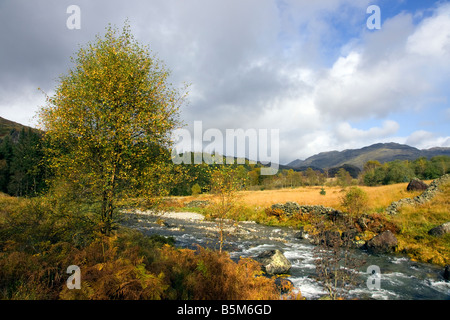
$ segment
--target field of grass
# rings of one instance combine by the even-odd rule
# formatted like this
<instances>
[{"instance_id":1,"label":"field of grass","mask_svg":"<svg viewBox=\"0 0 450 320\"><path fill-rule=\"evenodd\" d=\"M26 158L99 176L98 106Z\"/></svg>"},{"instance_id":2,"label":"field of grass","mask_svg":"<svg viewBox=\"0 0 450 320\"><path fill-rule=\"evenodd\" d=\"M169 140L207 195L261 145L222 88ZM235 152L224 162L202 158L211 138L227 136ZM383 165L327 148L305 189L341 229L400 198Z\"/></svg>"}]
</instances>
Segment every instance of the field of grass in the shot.
<instances>
[{"instance_id":1,"label":"field of grass","mask_svg":"<svg viewBox=\"0 0 450 320\"><path fill-rule=\"evenodd\" d=\"M238 196L238 201L243 205L254 208L265 208L277 203L284 203L290 201L294 201L301 205L320 205L340 209L342 198L349 188L336 187L325 187L326 195L320 195L321 187L315 185L310 187L287 188L283 189L256 191L241 191ZM410 192L406 191L407 183L400 183L391 185L371 187L359 186L368 194L369 200L369 208L374 211L381 211L393 202L406 197L413 198L422 192ZM175 199L180 202L186 203L193 200L210 200L213 196L206 194L196 196L178 197Z\"/></svg>"}]
</instances>

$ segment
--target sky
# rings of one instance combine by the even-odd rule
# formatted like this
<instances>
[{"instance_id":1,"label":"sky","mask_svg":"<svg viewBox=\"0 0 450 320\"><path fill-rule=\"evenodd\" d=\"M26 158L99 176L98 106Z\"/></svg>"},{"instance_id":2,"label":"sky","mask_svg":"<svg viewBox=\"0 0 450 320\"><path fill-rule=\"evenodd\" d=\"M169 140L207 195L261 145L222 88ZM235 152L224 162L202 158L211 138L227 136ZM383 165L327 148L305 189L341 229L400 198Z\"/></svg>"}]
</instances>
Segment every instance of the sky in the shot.
<instances>
[{"instance_id":1,"label":"sky","mask_svg":"<svg viewBox=\"0 0 450 320\"><path fill-rule=\"evenodd\" d=\"M0 116L26 125L37 126L36 112L45 102L45 93L51 96L57 85L58 78L72 67L70 59L80 48L104 33L109 23L121 28L127 19L137 40L151 49L172 70L171 81L176 88L190 83L187 103L181 108L181 118L190 132L194 131L194 121L201 121L203 130L213 128L225 133L226 129L279 130L279 163L285 164L297 159L304 159L320 152L358 148L381 142L404 143L421 149L433 147L450 147L450 2L427 0L186 0L68 1L62 0L0 0ZM67 28L74 12L67 10L72 4L79 7L79 29ZM376 21L373 11L366 10L372 5L379 6L380 29L370 29L367 23Z\"/></svg>"}]
</instances>

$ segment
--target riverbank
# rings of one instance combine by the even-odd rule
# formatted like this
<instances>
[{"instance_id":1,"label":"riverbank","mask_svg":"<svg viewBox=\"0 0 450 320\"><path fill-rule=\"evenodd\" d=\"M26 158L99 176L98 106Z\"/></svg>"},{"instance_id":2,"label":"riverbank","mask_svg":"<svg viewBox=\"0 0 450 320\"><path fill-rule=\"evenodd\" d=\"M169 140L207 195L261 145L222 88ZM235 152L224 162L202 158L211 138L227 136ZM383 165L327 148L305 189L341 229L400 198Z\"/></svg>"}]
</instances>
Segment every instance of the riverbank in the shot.
<instances>
[{"instance_id":1,"label":"riverbank","mask_svg":"<svg viewBox=\"0 0 450 320\"><path fill-rule=\"evenodd\" d=\"M406 198L414 199L420 197L423 192L407 192L405 183L387 186L373 187L364 187L369 199L369 205L363 221L355 222L358 228L368 222L368 227L359 230L358 241L367 241L382 232L388 230L393 232L398 241L397 252L407 255L414 260L420 262L432 263L444 267L450 263L450 235L446 234L440 237L433 236L428 233L430 229L450 221L450 182L448 181L441 185L435 195L427 200L413 205L406 205L399 207L396 214L389 214L385 211L391 204ZM299 204L315 206L331 204L337 209L341 209L340 204L336 201L338 193L342 199L342 189L331 190L332 198L330 203L329 192L323 197L314 187L272 191L248 191L241 193L237 203L238 208L234 214L228 218L238 221L254 221L264 225L280 227L290 227L300 230L307 231L312 229L311 219L315 216L308 214L292 215L288 216L271 214L270 206L255 205L254 199L266 198L264 203L273 204L282 199L291 201L297 199ZM208 218L209 214L207 203L214 200L209 194L198 197L191 197L171 198L166 205L166 209L170 211L184 211L200 213ZM312 197L308 200L304 198L308 196ZM268 198L271 193L274 198Z\"/></svg>"},{"instance_id":2,"label":"riverbank","mask_svg":"<svg viewBox=\"0 0 450 320\"><path fill-rule=\"evenodd\" d=\"M434 265L417 262L402 254L389 255L385 254L372 255L363 250L352 251L366 261L359 271L360 277L358 286L351 290L349 297L360 299L447 299L450 284L443 279L441 269ZM316 278L314 247L307 239L299 239L297 235L298 231L290 227L270 226L244 221L236 222L228 221L232 231L237 231L226 236L224 249L236 263L242 258L254 258L266 250L281 250L290 262L292 266L287 277L306 299L318 299L327 294L322 285ZM175 246L182 248L195 249L197 245L213 249L218 249L217 225L214 221L203 219L190 219L196 216L191 213L167 214L158 214L138 211L136 215L129 212L127 226L135 228L147 235L157 234L176 238ZM381 273L381 286L379 290L370 290L366 285L368 275L366 271L369 265L376 265L380 267Z\"/></svg>"}]
</instances>

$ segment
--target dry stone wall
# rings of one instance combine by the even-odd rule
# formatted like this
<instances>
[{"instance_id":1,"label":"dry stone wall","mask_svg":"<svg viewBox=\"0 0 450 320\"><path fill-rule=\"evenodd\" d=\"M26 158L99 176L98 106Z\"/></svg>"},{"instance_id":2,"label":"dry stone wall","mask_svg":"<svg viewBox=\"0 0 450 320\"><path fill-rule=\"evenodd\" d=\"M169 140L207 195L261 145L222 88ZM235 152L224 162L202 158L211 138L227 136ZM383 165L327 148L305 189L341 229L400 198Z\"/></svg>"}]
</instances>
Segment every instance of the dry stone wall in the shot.
<instances>
[{"instance_id":1,"label":"dry stone wall","mask_svg":"<svg viewBox=\"0 0 450 320\"><path fill-rule=\"evenodd\" d=\"M386 213L392 215L396 214L400 208L404 205L414 205L423 204L431 200L436 194L439 190L439 186L446 182L450 181L450 174L446 174L437 179L433 181L425 191L420 195L413 198L406 198L398 200L399 201L392 202L390 206L386 208Z\"/></svg>"}]
</instances>

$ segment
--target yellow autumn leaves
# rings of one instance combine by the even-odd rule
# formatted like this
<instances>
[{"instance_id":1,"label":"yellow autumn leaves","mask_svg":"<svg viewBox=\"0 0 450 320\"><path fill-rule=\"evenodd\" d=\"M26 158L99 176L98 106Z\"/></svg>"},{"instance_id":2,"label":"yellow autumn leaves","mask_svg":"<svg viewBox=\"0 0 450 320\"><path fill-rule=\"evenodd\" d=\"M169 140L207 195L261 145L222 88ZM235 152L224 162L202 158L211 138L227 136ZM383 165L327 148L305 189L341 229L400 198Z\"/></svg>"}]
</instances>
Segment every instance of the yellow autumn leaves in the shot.
<instances>
[{"instance_id":1,"label":"yellow autumn leaves","mask_svg":"<svg viewBox=\"0 0 450 320\"><path fill-rule=\"evenodd\" d=\"M121 33L109 26L104 37L97 37L96 41L81 49L73 59L75 66L68 74L60 77L60 81L54 96L47 98L47 105L40 110L40 118L46 131L47 147L47 154L55 175L67 179L72 184L81 184L102 202L101 216L110 224L115 208L114 203L117 198L123 199L124 194L143 193L139 188L148 188L161 193L173 179L167 176L171 173L167 149L171 144L169 132L179 125L177 117L179 108L187 94L174 89L167 83L169 72L156 57L152 57L149 52L135 41L130 32L129 27L125 27ZM158 188L154 188L156 182Z\"/></svg>"}]
</instances>

